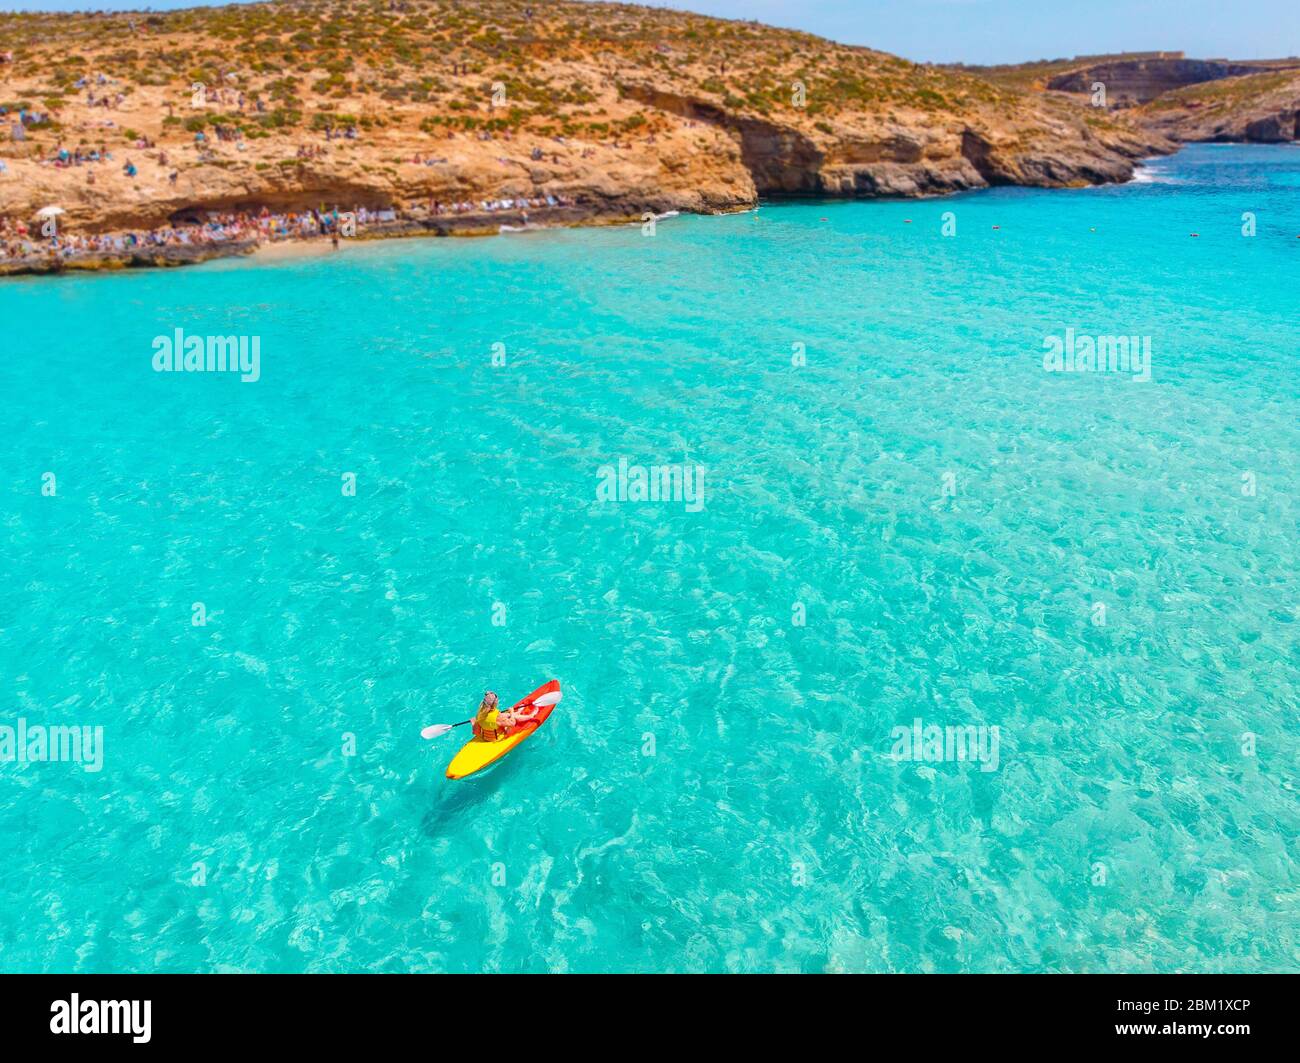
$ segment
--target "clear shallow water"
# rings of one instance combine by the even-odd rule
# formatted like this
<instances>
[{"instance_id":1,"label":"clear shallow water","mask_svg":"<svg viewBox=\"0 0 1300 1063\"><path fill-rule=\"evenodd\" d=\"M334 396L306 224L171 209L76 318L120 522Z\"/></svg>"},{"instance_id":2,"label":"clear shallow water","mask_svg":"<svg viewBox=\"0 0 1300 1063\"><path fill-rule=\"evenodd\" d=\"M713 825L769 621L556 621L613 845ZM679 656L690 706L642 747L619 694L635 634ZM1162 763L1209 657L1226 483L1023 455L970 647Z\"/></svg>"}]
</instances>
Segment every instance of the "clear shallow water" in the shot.
<instances>
[{"instance_id":1,"label":"clear shallow water","mask_svg":"<svg viewBox=\"0 0 1300 1063\"><path fill-rule=\"evenodd\" d=\"M1192 148L1125 188L1064 192L1003 190L933 202L767 205L756 215L665 220L649 240L636 227L351 247L342 257L2 284L0 658L8 707L0 722L103 725L104 771L63 764L0 764L0 968L7 970L929 970L1300 970L1296 719L1300 704L1300 323L1300 149ZM441 776L461 734L425 744L420 727L465 718L486 685L512 700L555 675L568 696L544 731L485 775L453 784ZM260 382L151 372L152 337L175 330L261 336ZM1154 380L1043 372L1043 338L1065 331L1151 336ZM597 468L617 460L706 466L706 506L597 503ZM895 762L890 729L916 720L1000 727L999 767ZM1241 237L1241 212L1257 211L1258 236ZM939 236L943 212L956 212L957 237Z\"/></svg>"}]
</instances>

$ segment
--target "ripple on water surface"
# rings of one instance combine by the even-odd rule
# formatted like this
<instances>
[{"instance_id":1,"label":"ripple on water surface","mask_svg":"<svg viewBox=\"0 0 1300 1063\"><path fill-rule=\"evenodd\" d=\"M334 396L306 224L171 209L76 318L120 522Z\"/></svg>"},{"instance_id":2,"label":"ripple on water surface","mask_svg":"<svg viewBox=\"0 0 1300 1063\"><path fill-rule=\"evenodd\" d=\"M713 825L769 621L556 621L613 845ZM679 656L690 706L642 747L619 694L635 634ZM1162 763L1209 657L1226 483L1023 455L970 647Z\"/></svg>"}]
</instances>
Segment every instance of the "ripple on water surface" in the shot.
<instances>
[{"instance_id":1,"label":"ripple on water surface","mask_svg":"<svg viewBox=\"0 0 1300 1063\"><path fill-rule=\"evenodd\" d=\"M0 364L4 466L0 643L14 719L104 726L105 768L11 763L0 772L0 950L6 970L1296 970L1297 535L1300 154L1292 148L1195 149L1159 162L1154 181L1078 193L1004 190L934 202L766 205L754 215L664 220L651 240L634 228L360 246L334 258L212 264L184 271L9 282L0 291L11 355ZM486 685L512 700L554 675L569 695L543 732L481 777L450 784L441 775L460 734L423 744L422 725L465 718ZM261 336L260 382L151 372L151 338L177 329ZM597 469L619 460L704 466L705 506L597 503ZM1149 335L1153 380L1042 371L1045 336ZM895 762L891 729L914 722L998 727L997 765Z\"/></svg>"}]
</instances>

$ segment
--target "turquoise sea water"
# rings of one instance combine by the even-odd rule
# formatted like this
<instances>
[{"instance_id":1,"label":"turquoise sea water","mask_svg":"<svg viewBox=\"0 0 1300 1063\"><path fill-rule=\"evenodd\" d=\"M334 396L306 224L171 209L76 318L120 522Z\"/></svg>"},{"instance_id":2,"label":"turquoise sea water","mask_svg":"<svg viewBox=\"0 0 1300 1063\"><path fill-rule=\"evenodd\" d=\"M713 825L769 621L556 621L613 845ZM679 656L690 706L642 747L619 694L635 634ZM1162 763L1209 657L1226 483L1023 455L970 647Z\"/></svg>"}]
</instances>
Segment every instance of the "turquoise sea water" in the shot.
<instances>
[{"instance_id":1,"label":"turquoise sea water","mask_svg":"<svg viewBox=\"0 0 1300 1063\"><path fill-rule=\"evenodd\" d=\"M0 763L0 970L211 971L1224 971L1300 969L1296 728L1300 691L1300 148L1195 148L1155 163L1143 182L1082 191L1001 190L930 202L766 204L757 214L664 219L651 239L636 227L350 246L342 256L3 283L0 394L1 723L103 726L103 771L62 763ZM567 696L543 731L484 775L452 783L442 773L465 732L424 743L421 726L466 718L487 686L511 702L554 675ZM152 372L152 338L174 331L260 336L261 380ZM1044 372L1043 340L1066 331L1150 336L1153 378ZM598 469L619 462L704 466L705 505L597 502ZM998 764L898 762L890 729L914 722L999 728Z\"/></svg>"}]
</instances>

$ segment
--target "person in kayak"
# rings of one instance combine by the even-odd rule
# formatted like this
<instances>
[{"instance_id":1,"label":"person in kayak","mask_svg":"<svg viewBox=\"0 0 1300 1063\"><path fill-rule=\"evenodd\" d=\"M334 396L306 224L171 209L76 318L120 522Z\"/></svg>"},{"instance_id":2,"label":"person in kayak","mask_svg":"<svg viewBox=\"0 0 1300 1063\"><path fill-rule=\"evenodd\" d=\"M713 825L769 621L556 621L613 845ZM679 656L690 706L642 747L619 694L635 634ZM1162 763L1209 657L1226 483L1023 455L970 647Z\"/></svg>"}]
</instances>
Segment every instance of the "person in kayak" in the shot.
<instances>
[{"instance_id":1,"label":"person in kayak","mask_svg":"<svg viewBox=\"0 0 1300 1063\"><path fill-rule=\"evenodd\" d=\"M509 713L498 712L498 697L493 691L486 691L473 722L473 731L476 736L486 741L497 741L507 737L512 720Z\"/></svg>"}]
</instances>

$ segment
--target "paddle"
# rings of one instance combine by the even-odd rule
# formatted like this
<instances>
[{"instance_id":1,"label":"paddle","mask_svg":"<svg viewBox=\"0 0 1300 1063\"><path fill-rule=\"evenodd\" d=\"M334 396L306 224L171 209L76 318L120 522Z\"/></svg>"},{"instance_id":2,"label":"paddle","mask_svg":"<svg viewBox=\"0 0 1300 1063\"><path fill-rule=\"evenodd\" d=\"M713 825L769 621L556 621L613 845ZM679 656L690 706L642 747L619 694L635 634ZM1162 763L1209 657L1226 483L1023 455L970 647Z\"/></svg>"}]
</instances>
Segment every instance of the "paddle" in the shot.
<instances>
[{"instance_id":1,"label":"paddle","mask_svg":"<svg viewBox=\"0 0 1300 1063\"><path fill-rule=\"evenodd\" d=\"M455 728L473 722L472 718L452 724L438 724L425 727L421 732L421 738L430 739L446 734ZM539 697L528 706L533 709L533 713L526 717L521 717L525 721L535 716L537 708L555 705L562 699L562 691L552 691Z\"/></svg>"},{"instance_id":2,"label":"paddle","mask_svg":"<svg viewBox=\"0 0 1300 1063\"><path fill-rule=\"evenodd\" d=\"M473 722L471 718L454 724L441 724L431 725L425 728L421 732L421 737L425 739L431 739L447 733L453 729Z\"/></svg>"}]
</instances>

